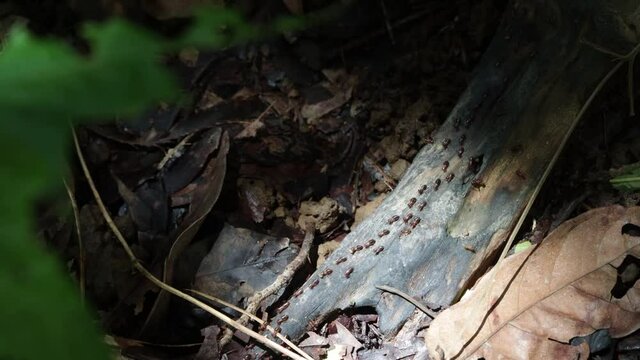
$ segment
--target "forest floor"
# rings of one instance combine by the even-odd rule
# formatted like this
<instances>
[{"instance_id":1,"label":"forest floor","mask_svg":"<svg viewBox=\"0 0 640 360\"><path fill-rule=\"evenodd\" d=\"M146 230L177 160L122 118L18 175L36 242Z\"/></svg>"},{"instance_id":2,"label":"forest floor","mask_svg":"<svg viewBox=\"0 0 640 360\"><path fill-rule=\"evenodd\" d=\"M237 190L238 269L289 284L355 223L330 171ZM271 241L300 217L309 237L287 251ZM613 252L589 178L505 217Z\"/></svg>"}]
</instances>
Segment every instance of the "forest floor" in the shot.
<instances>
[{"instance_id":1,"label":"forest floor","mask_svg":"<svg viewBox=\"0 0 640 360\"><path fill-rule=\"evenodd\" d=\"M408 1L390 2L361 2L332 22L295 34L290 34L215 53L186 49L165 60L180 78L185 94L196 100L179 108L163 104L142 117L86 127L78 135L101 195L138 257L159 273L178 238L186 246L171 264L175 286L205 291L240 306L255 289L269 285L294 255L302 241L305 218L315 219L317 233L309 260L299 269L287 291L292 293L352 228L368 216L400 180L417 152L432 140L431 134L447 118L499 24L506 2L498 0ZM84 255L79 258L73 218L59 218L56 211L41 211L40 228L46 239L64 256L75 276L84 262L83 286L91 303L99 312L102 325L132 358L189 358L206 354L201 328L208 328L205 339L219 331L210 317L182 302L173 301L161 317L163 326L150 327L157 290L132 273L127 256L114 242L88 190L81 171L76 171L75 185ZM606 88L578 126L539 195L517 240L538 242L562 222L589 209L615 204L640 205L639 196L621 194L609 185L610 171L640 160L640 129L629 116L624 73L618 75ZM367 348L378 348L383 340L376 331L376 313L341 314L316 332L321 338L337 333L335 321L343 325ZM249 345L240 335L222 350L230 359L243 358ZM267 304L260 313L274 311ZM186 231L195 223L197 232ZM228 135L228 154L223 148Z\"/></svg>"}]
</instances>

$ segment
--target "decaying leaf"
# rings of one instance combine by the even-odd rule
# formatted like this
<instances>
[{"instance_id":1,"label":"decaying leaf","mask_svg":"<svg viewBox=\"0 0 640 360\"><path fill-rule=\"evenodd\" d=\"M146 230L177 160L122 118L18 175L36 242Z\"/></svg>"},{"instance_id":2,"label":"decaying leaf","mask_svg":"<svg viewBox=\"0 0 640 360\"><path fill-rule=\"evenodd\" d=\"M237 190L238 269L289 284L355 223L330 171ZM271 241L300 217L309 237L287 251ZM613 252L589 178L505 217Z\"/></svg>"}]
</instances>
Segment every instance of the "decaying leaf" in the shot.
<instances>
[{"instance_id":1,"label":"decaying leaf","mask_svg":"<svg viewBox=\"0 0 640 360\"><path fill-rule=\"evenodd\" d=\"M218 336L220 332L220 328L216 325L212 325L201 330L201 332L204 337L203 343L195 357L196 360L203 359L214 359L220 357L219 351Z\"/></svg>"},{"instance_id":2,"label":"decaying leaf","mask_svg":"<svg viewBox=\"0 0 640 360\"><path fill-rule=\"evenodd\" d=\"M216 241L209 252L200 264L198 271L195 277L195 289L234 304L239 304L241 300L248 297L272 284L278 276L295 257L299 250L298 246L291 244L289 239L272 237L247 229L238 228L225 224ZM270 297L264 301L265 306L269 306L278 298Z\"/></svg>"},{"instance_id":3,"label":"decaying leaf","mask_svg":"<svg viewBox=\"0 0 640 360\"><path fill-rule=\"evenodd\" d=\"M325 337L321 336L314 332L307 332L308 337L300 343L297 345L302 348L307 347L311 347L328 346L329 344L329 340Z\"/></svg>"},{"instance_id":4,"label":"decaying leaf","mask_svg":"<svg viewBox=\"0 0 640 360\"><path fill-rule=\"evenodd\" d=\"M363 347L363 346L351 332L343 325L339 322L335 320L334 324L336 327L336 334L329 335L329 339L331 344L347 346L345 347L350 350L355 351Z\"/></svg>"},{"instance_id":5,"label":"decaying leaf","mask_svg":"<svg viewBox=\"0 0 640 360\"><path fill-rule=\"evenodd\" d=\"M553 232L539 245L507 258L482 278L475 287L466 294L459 303L446 310L433 321L426 334L426 342L432 357L436 359L468 358L505 359L586 359L590 351L586 343L576 346L569 345L572 338L588 335L599 329L608 329L610 335L615 338L624 336L640 328L640 287L632 282L628 290L616 294L612 292L624 270L625 258L640 258L640 207L625 208L617 205L590 211L564 223Z\"/></svg>"},{"instance_id":6,"label":"decaying leaf","mask_svg":"<svg viewBox=\"0 0 640 360\"><path fill-rule=\"evenodd\" d=\"M229 148L229 135L223 131L219 136L220 129L215 129L209 135L211 140L219 144L218 153L209 160L200 177L193 181L193 188L189 192L192 198L189 211L176 231L177 235L164 262L163 279L166 283L173 284L175 264L180 255L191 242L205 218L218 200L226 173L226 161ZM170 296L166 291L161 291L156 299L144 325L143 332L155 331L166 310Z\"/></svg>"},{"instance_id":7,"label":"decaying leaf","mask_svg":"<svg viewBox=\"0 0 640 360\"><path fill-rule=\"evenodd\" d=\"M344 70L334 71L325 70L323 73L329 79L329 83L324 83L323 86L329 90L333 95L331 98L311 104L304 104L301 109L301 114L304 119L317 119L342 106L351 99L353 90L357 83L357 76L353 75L348 75Z\"/></svg>"}]
</instances>

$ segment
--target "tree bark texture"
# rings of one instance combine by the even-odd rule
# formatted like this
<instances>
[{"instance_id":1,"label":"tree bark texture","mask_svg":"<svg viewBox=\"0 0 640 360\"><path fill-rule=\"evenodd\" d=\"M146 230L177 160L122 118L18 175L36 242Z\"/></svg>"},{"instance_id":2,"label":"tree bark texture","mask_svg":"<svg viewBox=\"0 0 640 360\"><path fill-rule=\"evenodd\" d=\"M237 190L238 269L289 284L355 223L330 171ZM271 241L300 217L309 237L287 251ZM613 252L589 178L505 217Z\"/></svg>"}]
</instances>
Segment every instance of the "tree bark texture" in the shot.
<instances>
[{"instance_id":1,"label":"tree bark texture","mask_svg":"<svg viewBox=\"0 0 640 360\"><path fill-rule=\"evenodd\" d=\"M399 297L381 292L375 285L386 285L401 289L427 304L439 306L449 306L464 288L472 283L498 254L530 199L535 197L537 184L544 179L558 149L563 145L592 94L615 64L611 56L580 40L586 40L620 54L627 54L638 44L640 24L640 2L636 0L516 0L509 3L495 37L484 55L464 93L439 131L433 135L434 142L422 148L401 182L375 212L345 238L339 247L302 287L303 293L291 298L289 307L273 319L273 327L281 327L283 333L295 339L332 313L354 307L375 307L380 316L380 328L388 336L393 335L414 311L414 307Z\"/></svg>"}]
</instances>

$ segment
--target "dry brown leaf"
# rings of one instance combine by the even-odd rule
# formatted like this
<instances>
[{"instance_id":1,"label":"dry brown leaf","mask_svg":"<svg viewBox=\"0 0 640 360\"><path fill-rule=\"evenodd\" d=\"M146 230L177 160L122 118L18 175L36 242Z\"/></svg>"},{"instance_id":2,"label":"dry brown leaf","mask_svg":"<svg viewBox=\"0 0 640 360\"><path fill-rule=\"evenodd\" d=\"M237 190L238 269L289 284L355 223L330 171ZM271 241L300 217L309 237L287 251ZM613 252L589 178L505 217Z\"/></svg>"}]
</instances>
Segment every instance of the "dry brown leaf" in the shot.
<instances>
[{"instance_id":1,"label":"dry brown leaf","mask_svg":"<svg viewBox=\"0 0 640 360\"><path fill-rule=\"evenodd\" d=\"M258 130L264 127L263 119L272 109L273 105L270 105L254 120L247 124L241 132L235 136L235 139L239 139L252 138L256 137Z\"/></svg>"},{"instance_id":2,"label":"dry brown leaf","mask_svg":"<svg viewBox=\"0 0 640 360\"><path fill-rule=\"evenodd\" d=\"M336 333L328 336L330 344L341 345L345 346L349 349L353 351L357 350L362 348L363 346L351 332L343 325L338 321L333 321L336 328Z\"/></svg>"},{"instance_id":3,"label":"dry brown leaf","mask_svg":"<svg viewBox=\"0 0 640 360\"><path fill-rule=\"evenodd\" d=\"M459 303L446 310L433 321L425 336L431 356L435 359L469 358L504 359L567 359L588 358L589 349L586 343L576 346L568 344L572 338L590 334L599 329L607 329L613 338L624 336L640 328L640 285L636 284L619 299L610 295L618 277L617 270L627 256L640 257L640 237L637 232L640 221L640 207L624 208L619 205L590 211L564 223L553 232L539 245L505 259L481 279L475 287L466 294ZM622 231L626 224L625 229L634 228L635 232Z\"/></svg>"},{"instance_id":4,"label":"dry brown leaf","mask_svg":"<svg viewBox=\"0 0 640 360\"><path fill-rule=\"evenodd\" d=\"M227 156L230 144L228 133L219 129L212 129L205 135L210 142L218 147L218 153L209 160L199 178L193 181L194 186L191 194L192 200L188 212L176 232L175 239L164 262L163 273L163 281L168 284L173 284L176 261L193 239L205 219L217 201L222 189L227 167ZM166 291L161 291L151 309L143 326L143 333L151 333L158 330L158 325L166 314L166 310L169 304L170 294Z\"/></svg>"},{"instance_id":5,"label":"dry brown leaf","mask_svg":"<svg viewBox=\"0 0 640 360\"><path fill-rule=\"evenodd\" d=\"M254 120L253 120L244 127L243 130L234 137L236 139L240 139L255 138L257 134L258 130L264 128L264 124L262 118L260 117Z\"/></svg>"},{"instance_id":6,"label":"dry brown leaf","mask_svg":"<svg viewBox=\"0 0 640 360\"><path fill-rule=\"evenodd\" d=\"M302 107L300 113L303 118L312 120L317 119L341 107L351 99L354 89L357 84L358 77L355 75L349 75L343 70L330 70L326 69L322 72L329 81L322 84L323 86L333 94L333 97L316 103L310 104L305 103Z\"/></svg>"}]
</instances>

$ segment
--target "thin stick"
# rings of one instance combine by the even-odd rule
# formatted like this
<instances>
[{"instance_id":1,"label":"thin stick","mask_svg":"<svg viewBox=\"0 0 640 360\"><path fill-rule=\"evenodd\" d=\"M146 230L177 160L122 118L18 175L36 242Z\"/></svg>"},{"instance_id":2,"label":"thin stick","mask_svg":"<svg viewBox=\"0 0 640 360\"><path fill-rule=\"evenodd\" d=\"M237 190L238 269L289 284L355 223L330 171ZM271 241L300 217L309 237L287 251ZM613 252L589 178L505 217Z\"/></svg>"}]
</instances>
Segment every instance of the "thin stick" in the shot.
<instances>
[{"instance_id":1,"label":"thin stick","mask_svg":"<svg viewBox=\"0 0 640 360\"><path fill-rule=\"evenodd\" d=\"M187 291L198 295L204 298L218 303L224 306L228 307L245 315L254 321L261 325L265 325L267 330L280 339L286 344L293 348L295 350L299 348L291 342L287 337L278 332L265 321L241 308L223 300L218 298L193 289L188 289ZM308 360L313 360L313 358L303 351L299 354L303 356Z\"/></svg>"},{"instance_id":2,"label":"thin stick","mask_svg":"<svg viewBox=\"0 0 640 360\"><path fill-rule=\"evenodd\" d=\"M248 299L246 311L251 314L255 314L262 301L269 296L274 294L279 290L288 284L295 274L296 271L303 265L307 258L314 238L314 231L311 226L307 226L305 236L303 242L297 255L285 268L272 284L257 292ZM219 344L221 347L227 344L231 339L233 333L229 331L226 331ZM244 315L237 321L241 324L245 324L249 317Z\"/></svg>"},{"instance_id":3,"label":"thin stick","mask_svg":"<svg viewBox=\"0 0 640 360\"><path fill-rule=\"evenodd\" d=\"M534 201L544 182L550 173L561 152L580 119L581 119L597 95L611 78L623 65L625 61L618 61L618 63L600 80L583 105L574 119L569 129L565 134L559 146L551 160L548 164L532 195L529 199L509 237L508 241L503 250L498 263L504 259ZM483 317L482 321L478 326L475 332L465 343L460 349L458 353L451 358L456 359L466 350L468 346L475 338L478 335L481 328L488 318L493 309L495 309L510 287L515 278L526 262L526 258L516 272L507 284L496 301L488 307L487 311ZM493 292L492 285L488 291L479 299L483 302L488 302L488 295ZM640 49L640 47L635 47L631 54ZM477 348L469 350L469 354L475 352ZM539 244L530 252L533 253ZM494 276L495 272L490 276Z\"/></svg>"},{"instance_id":4,"label":"thin stick","mask_svg":"<svg viewBox=\"0 0 640 360\"><path fill-rule=\"evenodd\" d=\"M560 144L554 154L552 158L548 163L541 178L529 199L518 220L515 226L511 232L508 240L503 250L498 262L505 258L523 223L544 183L549 175L572 133L578 123L597 95L609 80L622 66L624 62L620 61L613 67L597 85L581 108L563 137Z\"/></svg>"},{"instance_id":5,"label":"thin stick","mask_svg":"<svg viewBox=\"0 0 640 360\"><path fill-rule=\"evenodd\" d=\"M428 308L417 300L406 293L398 289L389 286L383 285L376 285L375 287L383 291L387 292L392 293L401 297L409 302L432 319L436 317L437 313L432 310Z\"/></svg>"},{"instance_id":6,"label":"thin stick","mask_svg":"<svg viewBox=\"0 0 640 360\"><path fill-rule=\"evenodd\" d=\"M389 21L387 10L385 5L384 0L380 0L380 3L382 10L385 22L386 29L392 45L395 45L395 40L393 30L393 28Z\"/></svg>"},{"instance_id":7,"label":"thin stick","mask_svg":"<svg viewBox=\"0 0 640 360\"><path fill-rule=\"evenodd\" d=\"M72 127L71 129L77 155L87 181L98 206L105 220L127 254L134 268L155 285L164 290L201 308L227 324L243 332L269 348L297 360L306 360L305 358L280 345L260 334L240 324L226 315L218 311L205 303L170 286L164 283L148 271L140 262L136 257L113 220L105 206L96 188L84 158L75 132Z\"/></svg>"},{"instance_id":8,"label":"thin stick","mask_svg":"<svg viewBox=\"0 0 640 360\"><path fill-rule=\"evenodd\" d=\"M65 179L62 179L67 192L72 208L74 216L75 226L77 235L79 251L78 249L79 276L79 283L81 298L83 305L85 301L85 286L86 282L85 277L85 255L84 246L81 235L80 224L80 217L75 195Z\"/></svg>"},{"instance_id":9,"label":"thin stick","mask_svg":"<svg viewBox=\"0 0 640 360\"><path fill-rule=\"evenodd\" d=\"M634 54L628 61L627 85L628 89L629 103L630 111L629 116L635 116L635 108L634 85L634 81L633 77L636 56Z\"/></svg>"},{"instance_id":10,"label":"thin stick","mask_svg":"<svg viewBox=\"0 0 640 360\"><path fill-rule=\"evenodd\" d=\"M620 68L627 61L629 65L629 70L627 76L630 106L630 114L632 117L635 112L633 93L633 65L637 55L640 51L640 44L637 44L627 55L621 55L600 46L587 40L581 40L581 42L593 48L598 51L614 57L619 61L605 76L598 84L589 97L576 116L570 128L565 134L551 161L547 165L542 177L526 205L509 237L500 257L499 261L505 258L526 217L542 186L555 164L561 152L576 126L597 95L609 80Z\"/></svg>"}]
</instances>

